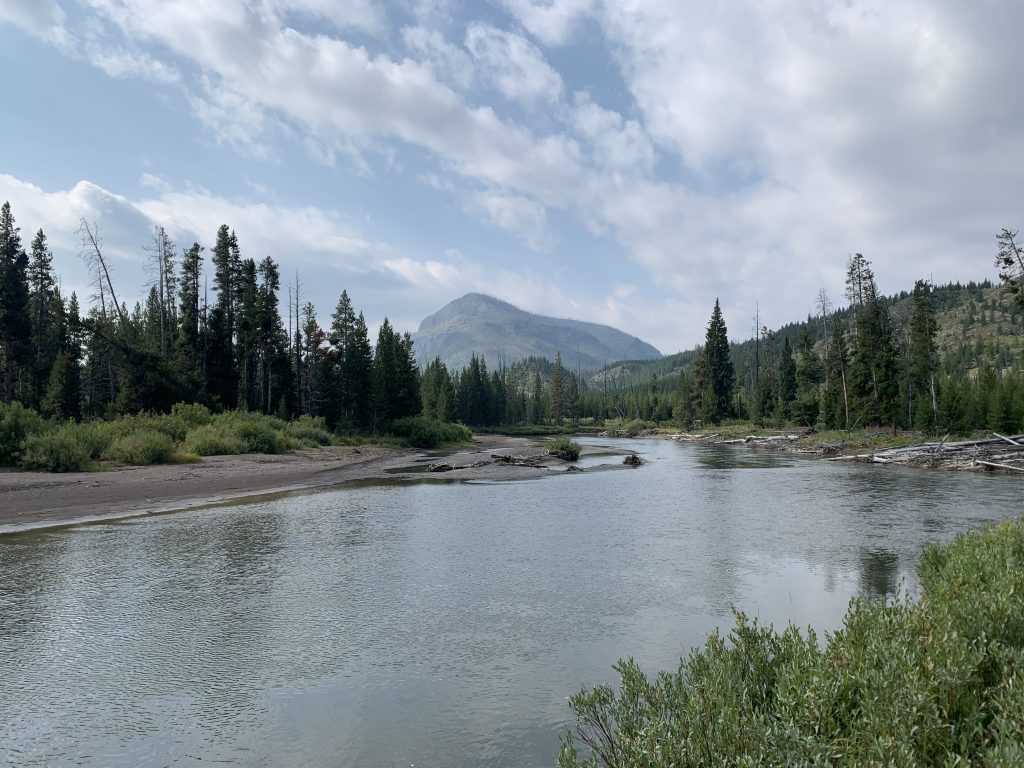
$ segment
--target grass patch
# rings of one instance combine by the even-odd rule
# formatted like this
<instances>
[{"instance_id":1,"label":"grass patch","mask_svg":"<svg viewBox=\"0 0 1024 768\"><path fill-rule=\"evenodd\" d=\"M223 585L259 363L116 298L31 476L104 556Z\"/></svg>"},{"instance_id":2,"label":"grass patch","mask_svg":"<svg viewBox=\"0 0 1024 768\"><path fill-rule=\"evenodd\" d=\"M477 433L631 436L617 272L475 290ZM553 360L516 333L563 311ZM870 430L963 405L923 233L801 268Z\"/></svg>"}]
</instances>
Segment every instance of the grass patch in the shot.
<instances>
[{"instance_id":1,"label":"grass patch","mask_svg":"<svg viewBox=\"0 0 1024 768\"><path fill-rule=\"evenodd\" d=\"M917 568L923 590L920 600L853 600L842 626L821 645L813 632L790 627L780 633L738 614L728 638L714 632L703 646L681 660L677 671L648 679L633 660L620 661L615 668L622 678L617 692L607 685L584 690L569 699L578 723L565 737L557 765L566 768L606 766L769 765L839 766L886 765L968 765L1007 766L1024 764L1024 524L1018 520L960 536L950 545L929 547Z\"/></svg>"},{"instance_id":2,"label":"grass patch","mask_svg":"<svg viewBox=\"0 0 1024 768\"><path fill-rule=\"evenodd\" d=\"M548 454L570 462L574 462L578 460L581 452L581 446L567 437L563 436L558 436L547 443Z\"/></svg>"}]
</instances>

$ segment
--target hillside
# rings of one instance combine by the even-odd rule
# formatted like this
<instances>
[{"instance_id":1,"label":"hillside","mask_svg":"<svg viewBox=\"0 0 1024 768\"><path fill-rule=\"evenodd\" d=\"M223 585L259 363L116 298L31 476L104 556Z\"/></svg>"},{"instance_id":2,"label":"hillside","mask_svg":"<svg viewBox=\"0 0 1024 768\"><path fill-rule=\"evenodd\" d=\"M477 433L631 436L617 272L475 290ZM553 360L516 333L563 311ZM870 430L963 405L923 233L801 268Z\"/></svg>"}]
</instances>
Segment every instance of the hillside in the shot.
<instances>
[{"instance_id":1,"label":"hillside","mask_svg":"<svg viewBox=\"0 0 1024 768\"><path fill-rule=\"evenodd\" d=\"M413 337L417 360L423 366L438 356L451 370L459 370L468 364L472 355L484 356L492 368L500 363L509 364L531 357L543 357L553 361L559 351L566 366L590 371L600 369L611 361L627 359L651 360L661 357L661 353L650 344L611 327L587 322L547 317L527 312L501 300L481 294L471 293L453 301L434 314L424 319Z\"/></svg>"},{"instance_id":2,"label":"hillside","mask_svg":"<svg viewBox=\"0 0 1024 768\"><path fill-rule=\"evenodd\" d=\"M998 368L1008 367L1014 360L1024 365L1024 318L1003 289L986 282L942 285L933 289L933 298L939 330L936 340L940 356L957 367L972 368L984 361ZM648 386L653 375L661 388L673 388L680 369L690 370L697 352L690 350L653 360L638 359L619 361L592 375L586 384L593 390ZM905 291L882 300L888 306L898 333L904 335L909 324L911 305L909 293ZM738 378L747 375L753 369L754 339L731 342L731 355ZM794 347L802 328L807 326L816 345L821 342L821 325L816 317L786 324L775 331L778 342L787 336ZM848 308L836 311L835 318L848 322Z\"/></svg>"}]
</instances>

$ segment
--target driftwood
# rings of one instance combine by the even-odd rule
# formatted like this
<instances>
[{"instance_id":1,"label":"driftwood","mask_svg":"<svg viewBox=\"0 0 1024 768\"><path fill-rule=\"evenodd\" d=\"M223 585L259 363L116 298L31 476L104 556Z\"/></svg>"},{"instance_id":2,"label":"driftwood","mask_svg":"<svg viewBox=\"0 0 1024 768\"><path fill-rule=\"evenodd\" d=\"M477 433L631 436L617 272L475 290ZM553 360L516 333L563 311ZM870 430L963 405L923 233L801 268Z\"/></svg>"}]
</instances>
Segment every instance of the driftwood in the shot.
<instances>
[{"instance_id":1,"label":"driftwood","mask_svg":"<svg viewBox=\"0 0 1024 768\"><path fill-rule=\"evenodd\" d=\"M828 457L832 461L858 461L877 464L889 464L950 469L968 469L981 467L1009 471L1024 471L1024 436L1007 437L993 432L996 438L947 443L945 439L906 447L889 449L868 453Z\"/></svg>"},{"instance_id":2,"label":"driftwood","mask_svg":"<svg viewBox=\"0 0 1024 768\"><path fill-rule=\"evenodd\" d=\"M539 468L545 466L544 462L548 460L547 454L539 454L523 456L514 456L510 454L492 454L492 458L498 463L507 465Z\"/></svg>"},{"instance_id":3,"label":"driftwood","mask_svg":"<svg viewBox=\"0 0 1024 768\"><path fill-rule=\"evenodd\" d=\"M638 466L643 465L644 461L641 457L634 453L633 454L629 454L624 457L623 462L624 465L634 466Z\"/></svg>"}]
</instances>

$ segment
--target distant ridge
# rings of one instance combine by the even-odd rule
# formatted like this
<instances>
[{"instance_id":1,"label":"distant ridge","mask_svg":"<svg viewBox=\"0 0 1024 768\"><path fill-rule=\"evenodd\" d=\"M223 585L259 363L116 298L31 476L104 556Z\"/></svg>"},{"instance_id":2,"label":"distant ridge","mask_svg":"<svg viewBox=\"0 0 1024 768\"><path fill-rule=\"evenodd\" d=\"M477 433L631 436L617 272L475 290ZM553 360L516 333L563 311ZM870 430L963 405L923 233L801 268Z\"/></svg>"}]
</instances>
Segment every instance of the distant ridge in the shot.
<instances>
[{"instance_id":1,"label":"distant ridge","mask_svg":"<svg viewBox=\"0 0 1024 768\"><path fill-rule=\"evenodd\" d=\"M492 370L501 360L507 365L534 355L553 360L560 351L565 366L593 371L617 360L649 360L661 357L661 353L650 344L609 326L574 320L553 318L526 312L507 302L480 293L471 293L453 301L423 320L413 337L417 360L423 365L438 357L451 369L458 370L466 366L474 353L484 356Z\"/></svg>"}]
</instances>

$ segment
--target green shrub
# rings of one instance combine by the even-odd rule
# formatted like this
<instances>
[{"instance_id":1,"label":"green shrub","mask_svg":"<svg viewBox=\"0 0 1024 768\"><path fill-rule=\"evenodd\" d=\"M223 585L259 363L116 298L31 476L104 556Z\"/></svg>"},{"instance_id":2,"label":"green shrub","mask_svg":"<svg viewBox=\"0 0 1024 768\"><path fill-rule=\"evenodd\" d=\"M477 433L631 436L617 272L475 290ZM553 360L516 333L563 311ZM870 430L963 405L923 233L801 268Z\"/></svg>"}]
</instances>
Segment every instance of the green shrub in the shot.
<instances>
[{"instance_id":1,"label":"green shrub","mask_svg":"<svg viewBox=\"0 0 1024 768\"><path fill-rule=\"evenodd\" d=\"M578 460L581 452L581 448L579 444L564 436L559 436L548 442L548 454L552 455L567 461L574 462Z\"/></svg>"},{"instance_id":2,"label":"green shrub","mask_svg":"<svg viewBox=\"0 0 1024 768\"><path fill-rule=\"evenodd\" d=\"M220 428L214 425L206 425L195 428L187 433L184 443L187 451L201 456L228 455L240 454L246 452L246 447L242 440L234 433L227 434Z\"/></svg>"},{"instance_id":3,"label":"green shrub","mask_svg":"<svg viewBox=\"0 0 1024 768\"><path fill-rule=\"evenodd\" d=\"M150 465L170 462L174 452L174 441L165 433L152 429L139 429L115 440L108 448L105 454L106 458L122 463L136 465Z\"/></svg>"},{"instance_id":4,"label":"green shrub","mask_svg":"<svg viewBox=\"0 0 1024 768\"><path fill-rule=\"evenodd\" d=\"M646 431L657 429L657 425L655 422L636 419L631 420L615 419L609 419L605 421L605 429L610 435L635 437Z\"/></svg>"},{"instance_id":5,"label":"green shrub","mask_svg":"<svg viewBox=\"0 0 1024 768\"><path fill-rule=\"evenodd\" d=\"M86 469L91 459L89 447L81 441L79 431L73 423L48 432L32 435L26 439L20 457L20 466L32 470L44 470L54 472L76 471Z\"/></svg>"},{"instance_id":6,"label":"green shrub","mask_svg":"<svg viewBox=\"0 0 1024 768\"><path fill-rule=\"evenodd\" d=\"M578 726L564 737L558 766L804 765L808 766L913 765L970 765L1007 766L1024 764L1024 522L1014 521L959 537L950 545L929 548L918 567L923 593L917 602L905 597L892 602L853 600L842 627L821 646L812 631L805 635L792 626L780 634L736 614L736 626L725 640L717 632L679 664L678 671L648 679L633 660L618 662L621 681L618 693L605 684L570 697ZM577 741L587 745L586 755L577 753Z\"/></svg>"},{"instance_id":7,"label":"green shrub","mask_svg":"<svg viewBox=\"0 0 1024 768\"><path fill-rule=\"evenodd\" d=\"M263 421L251 420L244 420L234 423L234 433L242 442L247 453L278 454L287 450L287 443L282 433L274 429L272 425ZM276 419L272 421L280 421Z\"/></svg>"},{"instance_id":8,"label":"green shrub","mask_svg":"<svg viewBox=\"0 0 1024 768\"><path fill-rule=\"evenodd\" d=\"M213 418L209 409L204 405L197 403L186 403L180 402L173 405L171 409L171 416L183 422L189 429L209 424Z\"/></svg>"},{"instance_id":9,"label":"green shrub","mask_svg":"<svg viewBox=\"0 0 1024 768\"><path fill-rule=\"evenodd\" d=\"M399 419L392 423L391 430L393 434L404 439L408 445L419 448L435 448L445 444L464 443L472 441L472 431L463 425L443 422L421 416Z\"/></svg>"},{"instance_id":10,"label":"green shrub","mask_svg":"<svg viewBox=\"0 0 1024 768\"><path fill-rule=\"evenodd\" d=\"M326 425L326 421L321 417L312 417L304 415L287 424L284 431L286 436L293 442L307 446L320 446L329 445L333 439Z\"/></svg>"},{"instance_id":11,"label":"green shrub","mask_svg":"<svg viewBox=\"0 0 1024 768\"><path fill-rule=\"evenodd\" d=\"M9 404L0 403L0 465L15 465L18 461L26 438L44 431L46 424L36 411L25 407L21 403L13 402Z\"/></svg>"},{"instance_id":12,"label":"green shrub","mask_svg":"<svg viewBox=\"0 0 1024 768\"><path fill-rule=\"evenodd\" d=\"M93 421L76 424L68 424L66 428L70 430L76 438L87 450L91 459L98 459L103 456L113 441L124 435L112 428L113 422Z\"/></svg>"}]
</instances>

